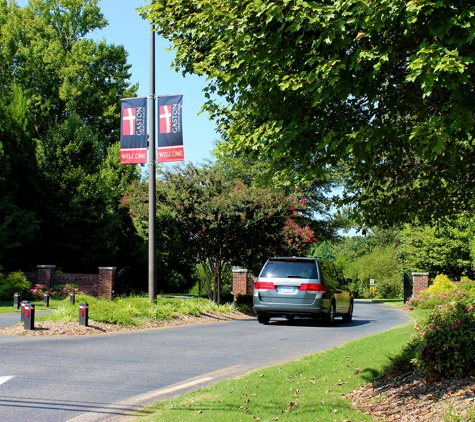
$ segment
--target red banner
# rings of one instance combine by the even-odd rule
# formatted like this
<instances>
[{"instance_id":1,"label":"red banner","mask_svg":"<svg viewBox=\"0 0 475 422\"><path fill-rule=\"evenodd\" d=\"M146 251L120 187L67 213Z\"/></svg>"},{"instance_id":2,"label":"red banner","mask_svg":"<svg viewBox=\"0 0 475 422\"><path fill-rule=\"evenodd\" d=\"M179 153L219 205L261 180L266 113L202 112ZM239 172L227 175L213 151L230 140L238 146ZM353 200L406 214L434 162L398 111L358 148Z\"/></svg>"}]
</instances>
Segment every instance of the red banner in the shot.
<instances>
[{"instance_id":1,"label":"red banner","mask_svg":"<svg viewBox=\"0 0 475 422\"><path fill-rule=\"evenodd\" d=\"M120 154L120 162L123 164L146 163L147 161L147 149L138 149L128 148L126 149L121 149Z\"/></svg>"},{"instance_id":2,"label":"red banner","mask_svg":"<svg viewBox=\"0 0 475 422\"><path fill-rule=\"evenodd\" d=\"M184 148L182 145L180 146L161 147L157 149L158 162L167 162L184 161Z\"/></svg>"}]
</instances>

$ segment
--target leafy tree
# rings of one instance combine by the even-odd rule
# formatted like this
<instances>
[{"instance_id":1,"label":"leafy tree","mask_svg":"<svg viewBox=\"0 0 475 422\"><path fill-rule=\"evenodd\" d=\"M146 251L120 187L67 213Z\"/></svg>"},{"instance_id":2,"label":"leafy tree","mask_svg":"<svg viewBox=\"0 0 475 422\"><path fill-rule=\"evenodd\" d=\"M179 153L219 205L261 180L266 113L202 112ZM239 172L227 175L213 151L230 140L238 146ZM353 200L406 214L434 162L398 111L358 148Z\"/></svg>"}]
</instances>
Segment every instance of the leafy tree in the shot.
<instances>
[{"instance_id":1,"label":"leafy tree","mask_svg":"<svg viewBox=\"0 0 475 422\"><path fill-rule=\"evenodd\" d=\"M210 299L220 302L222 272L226 264L241 265L257 273L267 257L277 254L304 253L307 245L314 241L314 235L309 227L299 227L300 210L305 208L305 203L295 195L289 197L277 192L249 187L239 179L227 180L218 169L206 166L200 168L190 164L185 167L178 166L173 169L162 169L157 184L157 230L173 239L179 238L178 248L182 248L201 264L209 268L211 277L206 281L206 290L214 295ZM124 204L130 208L139 232L143 234L147 233L147 187L143 186L132 191L124 200Z\"/></svg>"},{"instance_id":2,"label":"leafy tree","mask_svg":"<svg viewBox=\"0 0 475 422\"><path fill-rule=\"evenodd\" d=\"M95 271L98 265L130 265L131 261L142 263L144 255L143 240L137 236L128 211L118 208L119 200L127 186L141 174L136 166L120 166L118 141L120 122L120 98L134 96L137 88L128 82L130 65L124 47L86 39L89 33L104 27L107 23L98 6L98 0L31 0L24 9L14 3L0 0L0 116L2 141L0 160L5 166L0 169L0 222L0 257L4 265L30 267L41 262L54 263L69 271Z\"/></svg>"},{"instance_id":3,"label":"leafy tree","mask_svg":"<svg viewBox=\"0 0 475 422\"><path fill-rule=\"evenodd\" d=\"M36 238L39 226L38 215L34 205L41 201L42 197L38 182L39 173L35 158L35 142L30 138L28 128L28 114L23 93L20 87L14 85L11 92L5 95L0 101L0 242L0 259L8 268L15 269L20 268L25 256L31 254L31 249L36 246Z\"/></svg>"},{"instance_id":4,"label":"leafy tree","mask_svg":"<svg viewBox=\"0 0 475 422\"><path fill-rule=\"evenodd\" d=\"M346 190L339 203L348 205L358 220L369 225L417 220L426 221L473 208L474 175L473 119L474 66L475 60L473 15L475 7L472 3L460 0L423 1L383 0L376 2L353 0L332 2L228 0L224 1L180 0L158 0L143 9L153 20L160 35L169 40L176 55L173 65L179 71L207 76L209 83L204 93L210 98L204 107L218 123L223 137L220 147L225 151L256 156L262 161L269 161L287 177L286 169L296 169L311 179L332 169L346 171Z\"/></svg>"},{"instance_id":5,"label":"leafy tree","mask_svg":"<svg viewBox=\"0 0 475 422\"><path fill-rule=\"evenodd\" d=\"M416 226L408 225L399 233L399 244L397 253L398 259L404 267L405 271L427 271L433 276L443 273L455 280L459 280L462 275L473 276L473 267L471 255L471 244L473 237L473 223L466 216L460 216L448 224L437 226Z\"/></svg>"},{"instance_id":6,"label":"leafy tree","mask_svg":"<svg viewBox=\"0 0 475 422\"><path fill-rule=\"evenodd\" d=\"M352 278L353 282L351 288L358 297L366 297L370 295L369 282L371 278L375 279L375 296L385 298L396 298L401 296L403 287L401 266L397 259L396 251L397 241L397 230L384 230L376 229L364 236L343 236L336 240L312 244L312 255L332 260L342 269L346 277Z\"/></svg>"},{"instance_id":7,"label":"leafy tree","mask_svg":"<svg viewBox=\"0 0 475 422\"><path fill-rule=\"evenodd\" d=\"M351 287L360 297L370 297L370 279L375 279L375 289L374 296L384 298L395 298L402 297L402 291L403 287L402 278L402 273L399 269L394 253L394 249L392 246L376 247L370 253L363 256L351 264L350 271L346 273L353 279L353 283Z\"/></svg>"},{"instance_id":8,"label":"leafy tree","mask_svg":"<svg viewBox=\"0 0 475 422\"><path fill-rule=\"evenodd\" d=\"M326 242L312 244L311 251L312 256L317 257L324 259L329 260L334 262L337 258L336 254L335 249L332 244L328 241L324 241Z\"/></svg>"}]
</instances>

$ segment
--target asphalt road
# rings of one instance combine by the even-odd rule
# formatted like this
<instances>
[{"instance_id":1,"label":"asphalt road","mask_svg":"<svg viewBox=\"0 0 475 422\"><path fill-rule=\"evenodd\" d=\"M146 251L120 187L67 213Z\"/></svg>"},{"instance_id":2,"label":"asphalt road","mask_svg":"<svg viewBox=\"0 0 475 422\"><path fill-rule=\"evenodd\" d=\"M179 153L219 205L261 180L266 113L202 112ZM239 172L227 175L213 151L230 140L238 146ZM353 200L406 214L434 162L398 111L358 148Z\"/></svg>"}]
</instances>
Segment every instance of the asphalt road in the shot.
<instances>
[{"instance_id":1,"label":"asphalt road","mask_svg":"<svg viewBox=\"0 0 475 422\"><path fill-rule=\"evenodd\" d=\"M15 324L19 322L20 322L21 316L19 312L14 312L16 313L0 314L0 327L7 327ZM35 315L40 315L53 312L52 310L45 310L41 311L35 311Z\"/></svg>"},{"instance_id":2,"label":"asphalt road","mask_svg":"<svg viewBox=\"0 0 475 422\"><path fill-rule=\"evenodd\" d=\"M16 422L20 420L33 420L37 422L72 421L76 422L109 421L126 421L128 413L144 405L251 371L258 368L296 359L306 355L330 349L355 339L381 332L409 321L409 317L401 310L385 305L356 301L353 323L347 324L338 319L333 327L327 327L318 321L297 319L293 322L273 320L269 325L261 325L255 320L248 320L176 327L117 334L69 337L34 337L0 336L0 421L5 422ZM0 325L4 324L8 317L0 314ZM16 313L13 323L19 321Z\"/></svg>"}]
</instances>

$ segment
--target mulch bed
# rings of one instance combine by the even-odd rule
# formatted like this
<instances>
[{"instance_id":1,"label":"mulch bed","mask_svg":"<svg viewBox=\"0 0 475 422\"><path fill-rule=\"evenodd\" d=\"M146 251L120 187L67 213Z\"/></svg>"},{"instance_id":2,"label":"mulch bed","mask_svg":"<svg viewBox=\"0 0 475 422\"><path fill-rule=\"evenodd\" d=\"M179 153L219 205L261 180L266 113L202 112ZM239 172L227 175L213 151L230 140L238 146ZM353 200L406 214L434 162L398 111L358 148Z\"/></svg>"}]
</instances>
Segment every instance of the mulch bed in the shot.
<instances>
[{"instance_id":1,"label":"mulch bed","mask_svg":"<svg viewBox=\"0 0 475 422\"><path fill-rule=\"evenodd\" d=\"M77 322L67 322L35 321L34 330L25 330L23 324L19 323L9 327L0 328L0 335L29 336L52 336L67 335L72 336L93 335L134 331L148 329L153 329L193 324L199 324L224 321L251 319L255 319L254 315L238 312L232 313L202 313L200 317L178 314L172 319L168 320L148 321L145 325L140 327L119 325L99 322L89 319L88 326L81 325Z\"/></svg>"},{"instance_id":2,"label":"mulch bed","mask_svg":"<svg viewBox=\"0 0 475 422\"><path fill-rule=\"evenodd\" d=\"M415 370L413 372L393 377L381 376L371 383L366 385L346 396L355 406L372 415L381 421L415 422L422 421L426 422L463 421L475 421L475 378L450 379L432 382L425 381L423 374ZM457 415L457 419L447 417L452 414Z\"/></svg>"}]
</instances>

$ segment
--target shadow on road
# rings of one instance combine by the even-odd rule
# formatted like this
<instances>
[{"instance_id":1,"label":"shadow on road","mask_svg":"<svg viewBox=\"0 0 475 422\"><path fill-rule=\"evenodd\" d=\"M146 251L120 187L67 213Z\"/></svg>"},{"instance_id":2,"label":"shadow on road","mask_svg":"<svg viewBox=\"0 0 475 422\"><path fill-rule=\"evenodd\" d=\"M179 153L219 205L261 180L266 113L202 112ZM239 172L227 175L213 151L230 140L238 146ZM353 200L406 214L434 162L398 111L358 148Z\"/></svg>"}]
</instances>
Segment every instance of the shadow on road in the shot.
<instances>
[{"instance_id":1,"label":"shadow on road","mask_svg":"<svg viewBox=\"0 0 475 422\"><path fill-rule=\"evenodd\" d=\"M330 326L326 322L322 320L317 318L313 318L297 317L292 320L288 320L282 317L277 317L271 320L267 325L272 326L272 325L277 326L277 325L284 326L314 327L331 328L345 327L354 326L360 326L372 323L372 321L367 319L362 319L354 320L351 322L344 322L337 317L334 322L334 324Z\"/></svg>"},{"instance_id":2,"label":"shadow on road","mask_svg":"<svg viewBox=\"0 0 475 422\"><path fill-rule=\"evenodd\" d=\"M58 410L70 412L90 412L99 413L107 415L128 415L132 412L135 412L140 408L136 406L124 406L107 403L89 403L68 401L66 402L47 400L41 400L29 398L9 397L3 396L0 400L0 407L8 407L23 408L45 410Z\"/></svg>"}]
</instances>

